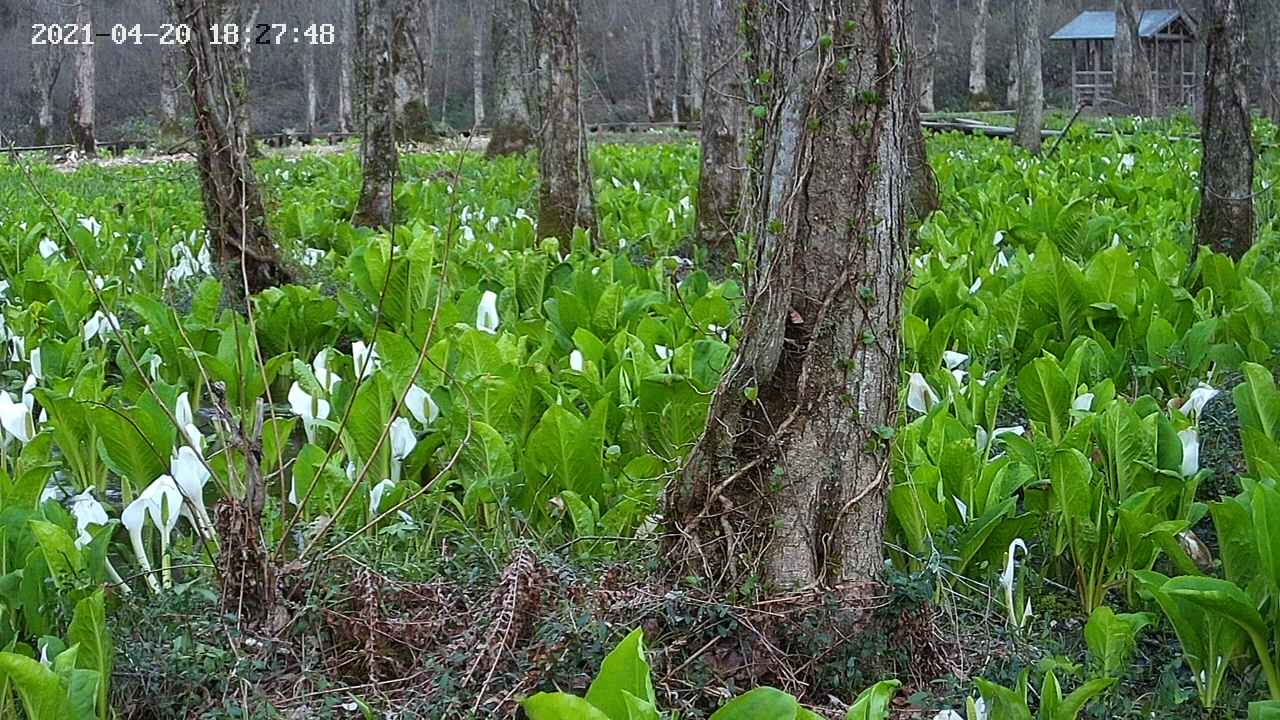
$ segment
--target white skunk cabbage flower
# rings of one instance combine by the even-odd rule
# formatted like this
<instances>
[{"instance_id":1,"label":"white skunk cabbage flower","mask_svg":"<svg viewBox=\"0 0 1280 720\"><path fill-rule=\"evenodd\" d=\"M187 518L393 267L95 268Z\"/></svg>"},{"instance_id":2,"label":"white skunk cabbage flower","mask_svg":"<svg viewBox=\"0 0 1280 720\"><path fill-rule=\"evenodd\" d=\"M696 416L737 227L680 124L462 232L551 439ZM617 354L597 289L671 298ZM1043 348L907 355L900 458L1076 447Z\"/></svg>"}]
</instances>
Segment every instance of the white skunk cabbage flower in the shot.
<instances>
[{"instance_id":1,"label":"white skunk cabbage flower","mask_svg":"<svg viewBox=\"0 0 1280 720\"><path fill-rule=\"evenodd\" d=\"M439 410L429 393L415 384L410 386L405 398L405 405L416 421L425 428L432 424L439 415Z\"/></svg>"},{"instance_id":2,"label":"white skunk cabbage flower","mask_svg":"<svg viewBox=\"0 0 1280 720\"><path fill-rule=\"evenodd\" d=\"M96 237L100 234L101 224L92 215L87 217L81 217L78 219L78 223L92 234L92 236Z\"/></svg>"},{"instance_id":3,"label":"white skunk cabbage flower","mask_svg":"<svg viewBox=\"0 0 1280 720\"><path fill-rule=\"evenodd\" d=\"M1014 590L1016 559L1016 551L1021 548L1025 560L1028 552L1027 547L1022 538L1015 538L1010 544L1008 549L1005 566L1000 577L1000 584L1004 592L1006 608L1009 614L1010 623L1016 627L1021 628L1031 613L1030 600L1026 604L1026 608L1020 619L1014 604Z\"/></svg>"},{"instance_id":4,"label":"white skunk cabbage flower","mask_svg":"<svg viewBox=\"0 0 1280 720\"><path fill-rule=\"evenodd\" d=\"M966 354L948 350L943 352L943 363L948 370L954 370L970 360L970 356Z\"/></svg>"},{"instance_id":5,"label":"white skunk cabbage flower","mask_svg":"<svg viewBox=\"0 0 1280 720\"><path fill-rule=\"evenodd\" d=\"M478 305L475 325L477 329L490 334L496 334L500 321L497 309L497 295L491 291L485 291L482 296Z\"/></svg>"},{"instance_id":6,"label":"white skunk cabbage flower","mask_svg":"<svg viewBox=\"0 0 1280 720\"><path fill-rule=\"evenodd\" d=\"M931 406L940 402L940 398L920 373L910 373L908 385L907 407L919 413L927 413Z\"/></svg>"},{"instance_id":7,"label":"white skunk cabbage flower","mask_svg":"<svg viewBox=\"0 0 1280 720\"><path fill-rule=\"evenodd\" d=\"M1003 241L1005 237L1005 233L1001 230L997 230L993 237L992 246L999 246Z\"/></svg>"},{"instance_id":8,"label":"white skunk cabbage flower","mask_svg":"<svg viewBox=\"0 0 1280 720\"><path fill-rule=\"evenodd\" d=\"M309 443L315 443L317 421L322 421L327 419L331 410L329 402L321 398L309 396L295 381L291 386L288 395L288 400L292 412L303 420L304 432Z\"/></svg>"},{"instance_id":9,"label":"white skunk cabbage flower","mask_svg":"<svg viewBox=\"0 0 1280 720\"><path fill-rule=\"evenodd\" d=\"M31 351L29 358L30 367L32 376L38 380L44 380L42 362L41 349L38 347Z\"/></svg>"},{"instance_id":10,"label":"white skunk cabbage flower","mask_svg":"<svg viewBox=\"0 0 1280 720\"><path fill-rule=\"evenodd\" d=\"M1188 398L1179 409L1182 413L1190 417L1195 416L1197 423L1203 410L1207 403L1219 394L1218 390L1204 383L1200 383L1190 394Z\"/></svg>"},{"instance_id":11,"label":"white skunk cabbage flower","mask_svg":"<svg viewBox=\"0 0 1280 720\"><path fill-rule=\"evenodd\" d=\"M363 341L354 341L352 348L352 353L354 369L361 379L369 377L380 365L380 358L376 350L376 343L367 346Z\"/></svg>"},{"instance_id":12,"label":"white skunk cabbage flower","mask_svg":"<svg viewBox=\"0 0 1280 720\"><path fill-rule=\"evenodd\" d=\"M989 271L992 275L996 274L999 269L1008 268L1010 264L1008 259L1002 250L999 250L989 267Z\"/></svg>"},{"instance_id":13,"label":"white skunk cabbage flower","mask_svg":"<svg viewBox=\"0 0 1280 720\"><path fill-rule=\"evenodd\" d=\"M191 406L188 392L185 391L179 394L175 402L174 412L176 421L178 425L184 427L190 424L194 424L194 418L193 411Z\"/></svg>"},{"instance_id":14,"label":"white skunk cabbage flower","mask_svg":"<svg viewBox=\"0 0 1280 720\"><path fill-rule=\"evenodd\" d=\"M41 256L46 259L56 255L59 251L58 245L52 240L47 237L42 239L38 245L38 249Z\"/></svg>"},{"instance_id":15,"label":"white skunk cabbage flower","mask_svg":"<svg viewBox=\"0 0 1280 720\"><path fill-rule=\"evenodd\" d=\"M149 513L149 508L153 501L145 495L141 495L123 509L121 516L121 522L127 530L130 536L131 545L138 565L144 574L147 584L156 595L161 591L159 582L156 578L142 539L142 530Z\"/></svg>"},{"instance_id":16,"label":"white skunk cabbage flower","mask_svg":"<svg viewBox=\"0 0 1280 720\"><path fill-rule=\"evenodd\" d=\"M98 310L83 326L83 334L85 342L87 343L100 335L105 339L108 332L118 332L120 329L119 321L115 315Z\"/></svg>"},{"instance_id":17,"label":"white skunk cabbage flower","mask_svg":"<svg viewBox=\"0 0 1280 720\"><path fill-rule=\"evenodd\" d=\"M35 427L31 409L25 402L14 402L7 392L0 391L0 428L9 436L16 439L25 446L35 435Z\"/></svg>"},{"instance_id":18,"label":"white skunk cabbage flower","mask_svg":"<svg viewBox=\"0 0 1280 720\"><path fill-rule=\"evenodd\" d=\"M182 513L187 515L190 522L209 538L217 537L204 503L203 489L212 476L200 456L189 446L184 445L179 447L171 460L171 476L187 502L182 505ZM192 511L187 508L194 510L194 517L191 517Z\"/></svg>"},{"instance_id":19,"label":"white skunk cabbage flower","mask_svg":"<svg viewBox=\"0 0 1280 720\"><path fill-rule=\"evenodd\" d=\"M172 578L169 566L169 550L172 533L184 511L183 495L171 475L161 475L144 490L140 497L147 497L149 501L146 506L147 515L160 531L162 563L162 586L167 589L172 586Z\"/></svg>"},{"instance_id":20,"label":"white skunk cabbage flower","mask_svg":"<svg viewBox=\"0 0 1280 720\"><path fill-rule=\"evenodd\" d=\"M1072 409L1085 412L1091 411L1095 396L1093 393L1084 393L1075 398L1072 405Z\"/></svg>"},{"instance_id":21,"label":"white skunk cabbage flower","mask_svg":"<svg viewBox=\"0 0 1280 720\"><path fill-rule=\"evenodd\" d=\"M970 697L966 703L968 712L968 716L967 720L987 720L987 714L984 700L980 697L976 699ZM966 720L965 716L961 715L958 711L951 709L947 709L938 712L931 720Z\"/></svg>"},{"instance_id":22,"label":"white skunk cabbage flower","mask_svg":"<svg viewBox=\"0 0 1280 720\"><path fill-rule=\"evenodd\" d=\"M970 295L975 295L980 289L982 285L982 279L979 275L974 281L968 289Z\"/></svg>"},{"instance_id":23,"label":"white skunk cabbage flower","mask_svg":"<svg viewBox=\"0 0 1280 720\"><path fill-rule=\"evenodd\" d=\"M666 361L671 359L673 355L673 351L665 345L655 344L654 349L657 356L662 360Z\"/></svg>"},{"instance_id":24,"label":"white skunk cabbage flower","mask_svg":"<svg viewBox=\"0 0 1280 720\"><path fill-rule=\"evenodd\" d=\"M163 360L161 356L155 354L151 354L146 361L148 368L148 373L150 378L154 382L159 380L159 370L163 364Z\"/></svg>"},{"instance_id":25,"label":"white skunk cabbage flower","mask_svg":"<svg viewBox=\"0 0 1280 720\"><path fill-rule=\"evenodd\" d=\"M412 451L417 443L417 438L407 420L403 418L397 418L391 423L390 432L390 445L392 458L398 462L402 462Z\"/></svg>"},{"instance_id":26,"label":"white skunk cabbage flower","mask_svg":"<svg viewBox=\"0 0 1280 720\"><path fill-rule=\"evenodd\" d=\"M25 337L14 335L9 338L11 347L10 356L10 362L23 362L26 356Z\"/></svg>"},{"instance_id":27,"label":"white skunk cabbage flower","mask_svg":"<svg viewBox=\"0 0 1280 720\"><path fill-rule=\"evenodd\" d=\"M315 357L312 364L312 368L316 378L321 387L327 392L331 393L335 385L342 380L341 376L329 370L327 366L328 349L323 349Z\"/></svg>"},{"instance_id":28,"label":"white skunk cabbage flower","mask_svg":"<svg viewBox=\"0 0 1280 720\"><path fill-rule=\"evenodd\" d=\"M93 495L91 488L69 499L70 511L76 520L77 536L75 540L75 545L79 550L93 540L88 531L90 526L103 526L108 524L110 520L105 508ZM105 561L107 574L114 584L120 588L122 592L129 593L130 589L113 566L109 558Z\"/></svg>"},{"instance_id":29,"label":"white skunk cabbage flower","mask_svg":"<svg viewBox=\"0 0 1280 720\"><path fill-rule=\"evenodd\" d=\"M385 479L372 487L369 493L370 497L370 514L376 514L379 510L383 496L389 491L396 487L396 483L389 479Z\"/></svg>"},{"instance_id":30,"label":"white skunk cabbage flower","mask_svg":"<svg viewBox=\"0 0 1280 720\"><path fill-rule=\"evenodd\" d=\"M1177 432L1182 445L1182 455L1181 472L1184 477L1189 477L1196 474L1199 470L1199 448L1198 431L1193 427Z\"/></svg>"},{"instance_id":31,"label":"white skunk cabbage flower","mask_svg":"<svg viewBox=\"0 0 1280 720\"><path fill-rule=\"evenodd\" d=\"M985 448L990 438L988 433L984 427L980 425L975 425L975 439L976 447L980 450Z\"/></svg>"},{"instance_id":32,"label":"white skunk cabbage flower","mask_svg":"<svg viewBox=\"0 0 1280 720\"><path fill-rule=\"evenodd\" d=\"M994 439L1006 434L1011 434L1021 436L1025 434L1025 428L1019 424L1015 426L999 427L992 431L991 436Z\"/></svg>"},{"instance_id":33,"label":"white skunk cabbage flower","mask_svg":"<svg viewBox=\"0 0 1280 720\"><path fill-rule=\"evenodd\" d=\"M584 366L584 359L582 353L576 349L569 354L569 363L570 369L576 372L583 372Z\"/></svg>"}]
</instances>

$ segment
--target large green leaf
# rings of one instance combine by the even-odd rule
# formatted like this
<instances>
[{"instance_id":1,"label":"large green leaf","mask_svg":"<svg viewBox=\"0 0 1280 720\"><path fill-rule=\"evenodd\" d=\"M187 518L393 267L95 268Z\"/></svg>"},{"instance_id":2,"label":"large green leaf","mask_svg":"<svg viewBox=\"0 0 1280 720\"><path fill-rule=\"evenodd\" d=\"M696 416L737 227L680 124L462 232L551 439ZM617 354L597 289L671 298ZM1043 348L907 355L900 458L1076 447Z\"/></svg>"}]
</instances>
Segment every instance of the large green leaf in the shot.
<instances>
[{"instance_id":1,"label":"large green leaf","mask_svg":"<svg viewBox=\"0 0 1280 720\"><path fill-rule=\"evenodd\" d=\"M901 684L898 680L886 680L879 682L862 692L848 709L845 720L886 720L889 716L890 704Z\"/></svg>"},{"instance_id":2,"label":"large green leaf","mask_svg":"<svg viewBox=\"0 0 1280 720\"><path fill-rule=\"evenodd\" d=\"M114 646L106 625L104 593L100 590L77 603L67 634L68 641L79 646L78 665L82 668L94 671L98 674L98 696L96 701L98 716L103 720L109 716L109 680L112 674L114 659Z\"/></svg>"},{"instance_id":3,"label":"large green leaf","mask_svg":"<svg viewBox=\"0 0 1280 720\"><path fill-rule=\"evenodd\" d=\"M63 528L50 522L32 519L28 521L28 525L44 556L55 584L61 590L66 590L76 585L78 576L84 568L80 550L76 547L70 534Z\"/></svg>"},{"instance_id":4,"label":"large green leaf","mask_svg":"<svg viewBox=\"0 0 1280 720\"><path fill-rule=\"evenodd\" d=\"M530 720L618 720L604 713L584 699L564 693L539 693L528 698L521 702L521 706Z\"/></svg>"},{"instance_id":5,"label":"large green leaf","mask_svg":"<svg viewBox=\"0 0 1280 720\"><path fill-rule=\"evenodd\" d=\"M711 716L710 720L795 720L800 707L796 699L785 692L769 687L759 687L733 699L724 705Z\"/></svg>"},{"instance_id":6,"label":"large green leaf","mask_svg":"<svg viewBox=\"0 0 1280 720\"><path fill-rule=\"evenodd\" d=\"M113 472L129 479L137 490L142 488L167 470L169 458L152 441L149 434L138 423L147 421L142 413L129 413L116 409L98 406L93 408L90 417L99 436L102 459Z\"/></svg>"},{"instance_id":7,"label":"large green leaf","mask_svg":"<svg viewBox=\"0 0 1280 720\"><path fill-rule=\"evenodd\" d=\"M1156 619L1148 613L1128 613L1116 614L1106 605L1097 607L1091 614L1085 628L1085 637L1090 653L1104 675L1108 677L1116 677L1127 668L1139 633Z\"/></svg>"},{"instance_id":8,"label":"large green leaf","mask_svg":"<svg viewBox=\"0 0 1280 720\"><path fill-rule=\"evenodd\" d=\"M587 692L586 699L614 720L628 720L627 703L624 692L651 705L657 704L650 676L650 669L645 656L642 630L637 628L629 634L606 656L596 677Z\"/></svg>"},{"instance_id":9,"label":"large green leaf","mask_svg":"<svg viewBox=\"0 0 1280 720\"><path fill-rule=\"evenodd\" d=\"M1045 425L1051 439L1056 443L1064 439L1070 419L1069 413L1073 398L1071 386L1056 359L1048 356L1034 359L1018 374L1017 388L1031 420Z\"/></svg>"},{"instance_id":10,"label":"large green leaf","mask_svg":"<svg viewBox=\"0 0 1280 720\"><path fill-rule=\"evenodd\" d=\"M69 700L57 674L37 661L27 657L7 652L0 652L0 676L10 680L17 692L29 720L87 720L87 718L76 718L73 714Z\"/></svg>"}]
</instances>

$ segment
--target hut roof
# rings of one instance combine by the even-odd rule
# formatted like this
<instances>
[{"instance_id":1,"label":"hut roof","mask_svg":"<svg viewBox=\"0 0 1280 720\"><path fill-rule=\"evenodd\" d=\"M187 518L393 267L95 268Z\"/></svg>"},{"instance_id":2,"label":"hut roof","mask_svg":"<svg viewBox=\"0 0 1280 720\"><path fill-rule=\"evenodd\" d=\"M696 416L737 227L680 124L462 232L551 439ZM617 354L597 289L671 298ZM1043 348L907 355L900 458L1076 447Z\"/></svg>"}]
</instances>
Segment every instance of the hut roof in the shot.
<instances>
[{"instance_id":1,"label":"hut roof","mask_svg":"<svg viewBox=\"0 0 1280 720\"><path fill-rule=\"evenodd\" d=\"M1050 36L1050 40L1113 40L1116 32L1116 19L1114 11L1085 11ZM1194 23L1180 11L1175 9L1155 9L1141 11L1138 35L1143 38L1151 38L1163 31L1182 17L1189 28L1194 28Z\"/></svg>"}]
</instances>

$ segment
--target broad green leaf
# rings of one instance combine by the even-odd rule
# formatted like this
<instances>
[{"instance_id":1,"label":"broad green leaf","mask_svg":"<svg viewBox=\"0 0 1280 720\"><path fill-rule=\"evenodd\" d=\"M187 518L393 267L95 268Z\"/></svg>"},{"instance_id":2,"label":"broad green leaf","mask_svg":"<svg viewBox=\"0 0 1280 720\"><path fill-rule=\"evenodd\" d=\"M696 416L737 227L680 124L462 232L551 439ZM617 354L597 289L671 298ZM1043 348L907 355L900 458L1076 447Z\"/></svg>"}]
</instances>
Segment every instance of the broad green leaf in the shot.
<instances>
[{"instance_id":1,"label":"broad green leaf","mask_svg":"<svg viewBox=\"0 0 1280 720\"><path fill-rule=\"evenodd\" d=\"M79 574L83 569L83 561L80 552L69 533L61 527L50 522L32 519L27 523L44 556L56 586L61 590L67 590L75 585Z\"/></svg>"},{"instance_id":2,"label":"broad green leaf","mask_svg":"<svg viewBox=\"0 0 1280 720\"><path fill-rule=\"evenodd\" d=\"M10 680L20 699L28 720L83 720L74 717L69 701L58 676L51 670L45 667L34 659L8 652L0 652L0 676Z\"/></svg>"},{"instance_id":3,"label":"broad green leaf","mask_svg":"<svg viewBox=\"0 0 1280 720\"><path fill-rule=\"evenodd\" d=\"M539 693L522 701L521 706L530 720L616 720L598 709L586 700L575 696L557 692L558 693Z\"/></svg>"},{"instance_id":4,"label":"broad green leaf","mask_svg":"<svg viewBox=\"0 0 1280 720\"><path fill-rule=\"evenodd\" d=\"M650 704L655 704L656 700L650 677L650 669L645 656L642 630L637 628L629 634L606 656L596 677L587 692L586 699L593 705L615 720L627 720L628 715L624 692Z\"/></svg>"},{"instance_id":5,"label":"broad green leaf","mask_svg":"<svg viewBox=\"0 0 1280 720\"><path fill-rule=\"evenodd\" d=\"M1053 357L1042 357L1034 360L1019 373L1017 383L1019 394L1031 419L1044 425L1053 441L1060 442L1065 436L1070 419L1069 412L1073 398L1071 385Z\"/></svg>"},{"instance_id":6,"label":"broad green leaf","mask_svg":"<svg viewBox=\"0 0 1280 720\"><path fill-rule=\"evenodd\" d=\"M711 716L710 720L795 720L800 707L796 699L785 692L769 687L759 687L733 699L724 705Z\"/></svg>"},{"instance_id":7,"label":"broad green leaf","mask_svg":"<svg viewBox=\"0 0 1280 720\"><path fill-rule=\"evenodd\" d=\"M112 674L114 659L114 646L106 625L104 593L100 590L77 603L67 633L67 640L79 646L78 666L96 672L99 679L97 705L99 717L104 720L110 715L108 684Z\"/></svg>"},{"instance_id":8,"label":"broad green leaf","mask_svg":"<svg viewBox=\"0 0 1280 720\"><path fill-rule=\"evenodd\" d=\"M879 682L860 693L848 710L845 720L886 720L889 716L890 704L901 684L898 680L886 680Z\"/></svg>"},{"instance_id":9,"label":"broad green leaf","mask_svg":"<svg viewBox=\"0 0 1280 720\"><path fill-rule=\"evenodd\" d=\"M1085 639L1094 660L1099 666L1104 676L1116 677L1128 666L1131 655L1136 646L1137 635L1156 619L1148 613L1129 613L1117 614L1105 605L1093 609L1085 628Z\"/></svg>"}]
</instances>

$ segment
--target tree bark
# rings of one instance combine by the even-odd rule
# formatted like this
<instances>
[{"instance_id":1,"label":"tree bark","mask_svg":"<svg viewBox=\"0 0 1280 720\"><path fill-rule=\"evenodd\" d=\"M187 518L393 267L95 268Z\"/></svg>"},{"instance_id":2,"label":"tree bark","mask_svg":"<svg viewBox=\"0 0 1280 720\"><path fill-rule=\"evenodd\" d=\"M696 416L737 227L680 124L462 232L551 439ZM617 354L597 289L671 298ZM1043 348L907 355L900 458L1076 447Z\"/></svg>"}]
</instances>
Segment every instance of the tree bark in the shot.
<instances>
[{"instance_id":1,"label":"tree bark","mask_svg":"<svg viewBox=\"0 0 1280 720\"><path fill-rule=\"evenodd\" d=\"M434 12L434 0L406 0L399 7L402 14L394 20L395 35L391 47L395 57L391 67L393 74L393 115L399 135L407 140L426 140L430 135L429 91L433 66L434 34L430 17Z\"/></svg>"},{"instance_id":2,"label":"tree bark","mask_svg":"<svg viewBox=\"0 0 1280 720\"><path fill-rule=\"evenodd\" d=\"M80 152L89 157L96 157L95 120L95 67L92 43L80 43L75 48L75 72L71 122L71 133L74 144ZM90 25L93 20L89 0L79 0L76 6L75 24L80 27Z\"/></svg>"},{"instance_id":3,"label":"tree bark","mask_svg":"<svg viewBox=\"0 0 1280 720\"><path fill-rule=\"evenodd\" d=\"M1251 134L1251 118L1246 92L1247 63L1245 31L1242 23L1240 0L1210 0L1204 29L1206 52L1205 98L1202 135L1201 192L1197 230L1200 243L1237 259L1252 245L1255 229L1252 182L1254 161Z\"/></svg>"},{"instance_id":4,"label":"tree bark","mask_svg":"<svg viewBox=\"0 0 1280 720\"><path fill-rule=\"evenodd\" d=\"M198 160L207 231L232 294L253 293L292 280L270 237L264 209L249 156L248 115L244 107L247 90L246 56L240 46L214 43L209 26L228 23L247 24L239 0L171 0L175 18L191 27L191 41L184 46L188 64L186 76L191 97L199 146Z\"/></svg>"},{"instance_id":5,"label":"tree bark","mask_svg":"<svg viewBox=\"0 0 1280 720\"><path fill-rule=\"evenodd\" d=\"M918 106L920 112L932 112L936 109L935 100L935 71L938 49L939 25L938 0L925 0L925 11L920 24L923 28L917 62L915 66L918 83Z\"/></svg>"},{"instance_id":6,"label":"tree bark","mask_svg":"<svg viewBox=\"0 0 1280 720\"><path fill-rule=\"evenodd\" d=\"M539 239L553 237L558 239L563 252L570 252L574 227L593 231L595 226L594 197L580 99L578 26L577 22L578 0L529 0L535 34L539 35L548 53L548 88L543 103L543 115L539 140L540 158L540 199L537 233Z\"/></svg>"},{"instance_id":7,"label":"tree bark","mask_svg":"<svg viewBox=\"0 0 1280 720\"><path fill-rule=\"evenodd\" d=\"M700 165L697 216L698 243L707 250L709 263L715 271L722 271L735 259L737 234L742 228L740 215L745 163L740 138L744 135L745 125L742 54L742 40L738 33L739 17L737 0L708 0L701 9L705 14L703 25L706 55L714 60L703 84Z\"/></svg>"},{"instance_id":8,"label":"tree bark","mask_svg":"<svg viewBox=\"0 0 1280 720\"><path fill-rule=\"evenodd\" d=\"M393 67L393 58L399 40L408 30L401 26L409 20L404 3L414 0L358 0L357 17L357 31L362 52L358 68L361 83L362 111L361 155L362 185L354 221L358 224L373 227L390 227L393 222L393 192L399 157L396 142L396 122L397 76Z\"/></svg>"},{"instance_id":9,"label":"tree bark","mask_svg":"<svg viewBox=\"0 0 1280 720\"><path fill-rule=\"evenodd\" d=\"M1040 31L1040 17L1043 0L1018 0L1015 9L1015 30L1018 46L1019 84L1019 97L1015 137L1016 143L1036 155L1040 152L1044 104Z\"/></svg>"},{"instance_id":10,"label":"tree bark","mask_svg":"<svg viewBox=\"0 0 1280 720\"><path fill-rule=\"evenodd\" d=\"M49 44L32 46L32 91L35 98L35 104L32 120L33 134L36 146L50 143L54 119L52 97L53 89L60 71L62 59L61 46ZM53 0L37 0L31 7L31 22L62 22L59 7Z\"/></svg>"},{"instance_id":11,"label":"tree bark","mask_svg":"<svg viewBox=\"0 0 1280 720\"><path fill-rule=\"evenodd\" d=\"M688 108L691 120L700 117L702 112L702 102L706 75L705 68L703 29L701 13L701 6L705 4L704 0L677 0L679 4L679 15L685 52L685 63L688 81Z\"/></svg>"},{"instance_id":12,"label":"tree bark","mask_svg":"<svg viewBox=\"0 0 1280 720\"><path fill-rule=\"evenodd\" d=\"M738 588L750 578L778 590L876 579L883 567L882 540L890 456L882 429L896 424L903 282L907 254L905 208L909 79L902 62L906 49L902 0L815 0L809 3L751 3L747 5L748 78L769 78L755 89L760 146L752 154L747 226L755 239L745 324L734 359L712 397L706 430L665 497L665 558L673 577L702 576L712 588Z\"/></svg>"},{"instance_id":13,"label":"tree bark","mask_svg":"<svg viewBox=\"0 0 1280 720\"><path fill-rule=\"evenodd\" d=\"M179 98L179 90L184 84L180 76L182 63L181 58L182 48L177 44L161 46L160 119L160 135L170 141L176 140L181 134L181 125L178 114Z\"/></svg>"},{"instance_id":14,"label":"tree bark","mask_svg":"<svg viewBox=\"0 0 1280 720\"><path fill-rule=\"evenodd\" d=\"M649 84L651 92L650 122L657 122L661 120L667 110L667 100L666 77L662 60L662 41L663 33L661 20L655 12L648 29L646 45L649 56Z\"/></svg>"},{"instance_id":15,"label":"tree bark","mask_svg":"<svg viewBox=\"0 0 1280 720\"><path fill-rule=\"evenodd\" d=\"M470 15L472 27L472 70L473 126L482 126L485 121L484 78L484 55L483 32L485 14L483 0L470 0ZM510 4L516 0L504 0Z\"/></svg>"},{"instance_id":16,"label":"tree bark","mask_svg":"<svg viewBox=\"0 0 1280 720\"><path fill-rule=\"evenodd\" d=\"M490 43L493 58L495 102L492 133L486 152L487 157L524 153L533 143L529 104L525 91L525 67L528 59L523 46L533 31L526 3L501 1L493 3Z\"/></svg>"},{"instance_id":17,"label":"tree bark","mask_svg":"<svg viewBox=\"0 0 1280 720\"><path fill-rule=\"evenodd\" d=\"M318 92L316 68L316 47L309 43L303 48L302 69L305 93L305 115L304 119L305 133L308 139L313 138L316 132L318 103Z\"/></svg>"},{"instance_id":18,"label":"tree bark","mask_svg":"<svg viewBox=\"0 0 1280 720\"><path fill-rule=\"evenodd\" d=\"M354 0L340 0L339 47L338 108L337 117L339 132L350 132L354 125L353 108L353 58L355 51L353 35L354 31Z\"/></svg>"},{"instance_id":19,"label":"tree bark","mask_svg":"<svg viewBox=\"0 0 1280 720\"><path fill-rule=\"evenodd\" d=\"M1280 125L1280 2L1263 2L1263 12L1265 24L1263 50L1265 54L1264 65L1263 96L1261 102L1264 114L1276 125Z\"/></svg>"},{"instance_id":20,"label":"tree bark","mask_svg":"<svg viewBox=\"0 0 1280 720\"><path fill-rule=\"evenodd\" d=\"M989 0L975 0L973 14L972 36L970 50L969 82L968 87L971 106L980 107L988 102L988 93L986 67L987 29Z\"/></svg>"},{"instance_id":21,"label":"tree bark","mask_svg":"<svg viewBox=\"0 0 1280 720\"><path fill-rule=\"evenodd\" d=\"M1152 80L1146 55L1142 50L1139 34L1140 13L1135 0L1115 0L1116 31L1113 52L1114 86L1114 98L1123 103L1136 114L1147 116L1155 113L1155 104L1152 89Z\"/></svg>"},{"instance_id":22,"label":"tree bark","mask_svg":"<svg viewBox=\"0 0 1280 720\"><path fill-rule=\"evenodd\" d=\"M1015 36L1010 45L1011 49L1008 64L1008 85L1006 95L1006 104L1009 109L1017 108L1020 95L1019 80L1019 57L1018 44Z\"/></svg>"}]
</instances>

